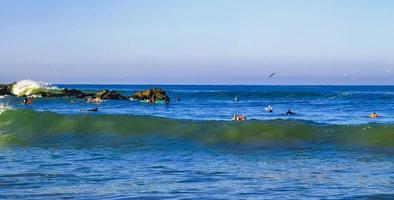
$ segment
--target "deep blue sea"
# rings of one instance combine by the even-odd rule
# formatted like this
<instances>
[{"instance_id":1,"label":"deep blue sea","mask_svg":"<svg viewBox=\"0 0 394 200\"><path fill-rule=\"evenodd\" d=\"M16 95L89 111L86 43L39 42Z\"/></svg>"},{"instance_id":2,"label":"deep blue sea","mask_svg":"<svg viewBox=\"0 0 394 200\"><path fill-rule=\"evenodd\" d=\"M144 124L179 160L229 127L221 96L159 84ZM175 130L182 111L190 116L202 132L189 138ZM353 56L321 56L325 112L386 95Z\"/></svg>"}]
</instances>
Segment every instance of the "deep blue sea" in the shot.
<instances>
[{"instance_id":1,"label":"deep blue sea","mask_svg":"<svg viewBox=\"0 0 394 200\"><path fill-rule=\"evenodd\" d=\"M80 112L81 109L90 109L97 106L79 99L63 98L34 98L32 105L24 105L21 97L7 97L0 99L0 104L3 108L0 113L0 199L394 199L394 86L220 86L136 85L55 85L59 88L73 88L85 91L113 90L128 96L137 91L157 87L164 89L172 100L167 104L150 104L126 100L113 100L105 101L99 105L99 111L94 113ZM233 114L245 115L248 120L239 122L231 121ZM382 117L373 120L367 116L374 111ZM264 108L269 105L273 106L274 113L267 113ZM290 116L284 114L289 108L297 114ZM237 96L240 101L233 101Z\"/></svg>"}]
</instances>

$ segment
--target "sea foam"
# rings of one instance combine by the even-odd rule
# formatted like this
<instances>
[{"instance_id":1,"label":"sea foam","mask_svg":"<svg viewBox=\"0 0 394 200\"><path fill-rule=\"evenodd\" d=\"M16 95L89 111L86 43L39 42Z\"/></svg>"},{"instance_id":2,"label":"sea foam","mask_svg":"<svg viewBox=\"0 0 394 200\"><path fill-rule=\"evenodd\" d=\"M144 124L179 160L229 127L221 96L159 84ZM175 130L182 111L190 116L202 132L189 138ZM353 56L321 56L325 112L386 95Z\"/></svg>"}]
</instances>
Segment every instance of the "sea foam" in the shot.
<instances>
[{"instance_id":1,"label":"sea foam","mask_svg":"<svg viewBox=\"0 0 394 200\"><path fill-rule=\"evenodd\" d=\"M9 107L9 106L2 103L0 105L0 114L1 114L5 111L9 109L11 109L11 107Z\"/></svg>"}]
</instances>

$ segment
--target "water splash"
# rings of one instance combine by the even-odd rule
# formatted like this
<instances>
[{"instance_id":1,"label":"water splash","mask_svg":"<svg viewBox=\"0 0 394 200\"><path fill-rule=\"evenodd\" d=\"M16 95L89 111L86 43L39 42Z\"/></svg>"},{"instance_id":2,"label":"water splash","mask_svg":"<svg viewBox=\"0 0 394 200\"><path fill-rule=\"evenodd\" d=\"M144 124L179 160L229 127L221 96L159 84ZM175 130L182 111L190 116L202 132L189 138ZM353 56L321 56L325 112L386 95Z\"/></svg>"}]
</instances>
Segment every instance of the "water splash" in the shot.
<instances>
[{"instance_id":1,"label":"water splash","mask_svg":"<svg viewBox=\"0 0 394 200\"><path fill-rule=\"evenodd\" d=\"M47 83L39 82L31 80L21 80L14 84L11 91L14 95L19 96L28 96L33 95L38 92L43 91L50 90L54 90L59 89L53 86L51 86Z\"/></svg>"},{"instance_id":2,"label":"water splash","mask_svg":"<svg viewBox=\"0 0 394 200\"><path fill-rule=\"evenodd\" d=\"M10 109L10 107L6 105L1 103L0 106L0 114L1 114L5 111L9 109Z\"/></svg>"}]
</instances>

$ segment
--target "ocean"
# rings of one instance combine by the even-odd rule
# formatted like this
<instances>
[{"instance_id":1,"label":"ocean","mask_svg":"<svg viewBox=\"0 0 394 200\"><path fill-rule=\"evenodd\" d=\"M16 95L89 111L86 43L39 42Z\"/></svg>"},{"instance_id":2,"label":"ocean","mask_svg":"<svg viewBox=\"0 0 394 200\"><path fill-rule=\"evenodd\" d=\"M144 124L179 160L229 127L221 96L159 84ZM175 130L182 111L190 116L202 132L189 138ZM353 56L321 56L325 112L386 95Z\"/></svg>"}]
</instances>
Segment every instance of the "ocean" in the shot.
<instances>
[{"instance_id":1,"label":"ocean","mask_svg":"<svg viewBox=\"0 0 394 200\"><path fill-rule=\"evenodd\" d=\"M113 90L128 96L137 91L157 87L164 89L172 100L167 104L150 104L126 100L108 100L100 104L98 112L80 112L81 109L91 109L97 106L81 99L61 98L34 98L32 105L23 105L23 98L8 96L0 99L0 199L242 199L394 199L394 86L251 86L185 85L54 85L58 88L72 88L86 91ZM233 114L246 115L247 121L231 121ZM368 117L373 111L382 116L373 120ZM270 104L273 108L273 113L267 113L264 108ZM289 116L285 114L289 108L297 114Z\"/></svg>"}]
</instances>

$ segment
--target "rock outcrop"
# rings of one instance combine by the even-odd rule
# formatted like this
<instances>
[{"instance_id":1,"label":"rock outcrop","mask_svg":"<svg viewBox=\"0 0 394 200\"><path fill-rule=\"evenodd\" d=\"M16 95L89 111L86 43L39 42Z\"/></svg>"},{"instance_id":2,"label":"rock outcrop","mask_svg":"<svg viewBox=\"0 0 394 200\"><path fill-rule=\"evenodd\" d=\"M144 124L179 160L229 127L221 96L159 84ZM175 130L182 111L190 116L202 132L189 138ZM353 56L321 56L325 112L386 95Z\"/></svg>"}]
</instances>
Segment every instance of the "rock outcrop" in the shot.
<instances>
[{"instance_id":1,"label":"rock outcrop","mask_svg":"<svg viewBox=\"0 0 394 200\"><path fill-rule=\"evenodd\" d=\"M79 90L75 89L69 89L65 88L64 90L63 88L61 95L63 97L76 98L80 98L83 99L81 98L91 97L95 95L90 93L85 93Z\"/></svg>"},{"instance_id":2,"label":"rock outcrop","mask_svg":"<svg viewBox=\"0 0 394 200\"><path fill-rule=\"evenodd\" d=\"M51 92L42 91L35 93L29 96L32 97L30 96L43 97L62 97L62 94L58 93ZM26 97L25 95L22 97Z\"/></svg>"},{"instance_id":3,"label":"rock outcrop","mask_svg":"<svg viewBox=\"0 0 394 200\"><path fill-rule=\"evenodd\" d=\"M56 97L77 98L83 99L90 98L96 98L102 100L128 100L128 98L114 91L105 90L101 91L96 94L92 93L86 93L76 89L70 89L66 88L61 90L45 91L39 91L35 92L31 95L43 97ZM0 84L0 95L10 95L15 96L12 92L12 88L15 83L11 83L13 84Z\"/></svg>"},{"instance_id":4,"label":"rock outcrop","mask_svg":"<svg viewBox=\"0 0 394 200\"><path fill-rule=\"evenodd\" d=\"M128 98L114 91L104 90L100 92L99 91L96 95L95 94L96 98L103 100L127 100Z\"/></svg>"},{"instance_id":5,"label":"rock outcrop","mask_svg":"<svg viewBox=\"0 0 394 200\"><path fill-rule=\"evenodd\" d=\"M82 99L88 97L94 96L94 94L86 93L76 89L69 89L65 88L65 89L58 91L41 91L33 95L38 95L42 97L57 97L74 98L78 98Z\"/></svg>"},{"instance_id":6,"label":"rock outcrop","mask_svg":"<svg viewBox=\"0 0 394 200\"><path fill-rule=\"evenodd\" d=\"M159 100L161 101L168 102L170 101L170 98L167 96L165 91L159 88L148 89L150 90L141 91L137 92L130 97L136 100L140 100L149 101L153 103Z\"/></svg>"},{"instance_id":7,"label":"rock outcrop","mask_svg":"<svg viewBox=\"0 0 394 200\"><path fill-rule=\"evenodd\" d=\"M13 84L0 84L0 95L13 95L11 91L12 91L12 88L15 83L11 83Z\"/></svg>"}]
</instances>

